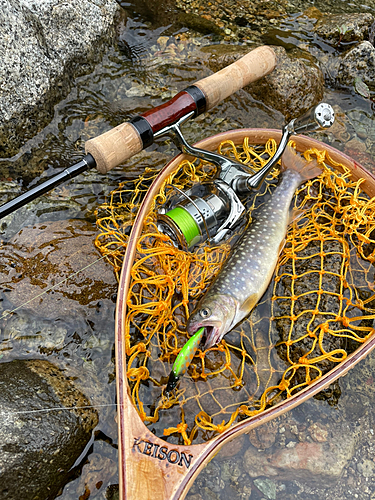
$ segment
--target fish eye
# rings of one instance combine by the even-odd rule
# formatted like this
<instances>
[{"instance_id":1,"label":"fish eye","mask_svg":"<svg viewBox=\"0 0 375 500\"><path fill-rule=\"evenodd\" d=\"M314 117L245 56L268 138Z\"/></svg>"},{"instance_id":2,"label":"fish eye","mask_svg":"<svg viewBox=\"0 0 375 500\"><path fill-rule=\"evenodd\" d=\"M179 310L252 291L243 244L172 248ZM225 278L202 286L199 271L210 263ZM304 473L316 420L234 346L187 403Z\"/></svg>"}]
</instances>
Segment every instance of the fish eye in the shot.
<instances>
[{"instance_id":1,"label":"fish eye","mask_svg":"<svg viewBox=\"0 0 375 500\"><path fill-rule=\"evenodd\" d=\"M200 315L202 318L206 318L210 316L211 314L211 310L207 307L200 310Z\"/></svg>"}]
</instances>

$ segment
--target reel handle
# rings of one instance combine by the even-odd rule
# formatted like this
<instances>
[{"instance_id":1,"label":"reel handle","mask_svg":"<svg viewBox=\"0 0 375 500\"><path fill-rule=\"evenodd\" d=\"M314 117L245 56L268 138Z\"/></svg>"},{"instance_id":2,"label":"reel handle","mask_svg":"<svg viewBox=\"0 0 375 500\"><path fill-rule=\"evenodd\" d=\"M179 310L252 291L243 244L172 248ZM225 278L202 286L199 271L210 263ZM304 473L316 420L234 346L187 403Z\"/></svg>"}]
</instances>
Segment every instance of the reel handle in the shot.
<instances>
[{"instance_id":1,"label":"reel handle","mask_svg":"<svg viewBox=\"0 0 375 500\"><path fill-rule=\"evenodd\" d=\"M262 46L253 50L237 61L217 72L197 82L193 85L180 92L168 102L161 105L133 118L128 122L123 123L103 134L86 142L85 146L86 154L91 154L95 160L97 168L101 173L105 173L122 163L154 142L154 134L166 127L172 125L193 110L195 117L213 107L236 91L270 73L276 65L276 57L274 51L269 46Z\"/></svg>"}]
</instances>

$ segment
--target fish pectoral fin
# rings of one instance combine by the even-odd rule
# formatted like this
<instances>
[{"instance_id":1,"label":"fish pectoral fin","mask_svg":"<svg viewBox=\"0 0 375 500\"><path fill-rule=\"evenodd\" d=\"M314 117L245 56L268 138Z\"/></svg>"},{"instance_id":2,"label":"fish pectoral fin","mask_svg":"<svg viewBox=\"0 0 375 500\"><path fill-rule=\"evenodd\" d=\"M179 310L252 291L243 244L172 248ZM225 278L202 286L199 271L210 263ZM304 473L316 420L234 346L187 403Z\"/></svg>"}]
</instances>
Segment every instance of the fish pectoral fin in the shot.
<instances>
[{"instance_id":1,"label":"fish pectoral fin","mask_svg":"<svg viewBox=\"0 0 375 500\"><path fill-rule=\"evenodd\" d=\"M278 255L280 256L281 253L286 243L286 239L284 238L282 242L281 242L279 246Z\"/></svg>"},{"instance_id":2,"label":"fish pectoral fin","mask_svg":"<svg viewBox=\"0 0 375 500\"><path fill-rule=\"evenodd\" d=\"M252 294L252 295L248 297L240 307L240 311L245 313L246 315L250 313L253 308L254 308L258 301L258 295L256 294Z\"/></svg>"},{"instance_id":3,"label":"fish pectoral fin","mask_svg":"<svg viewBox=\"0 0 375 500\"><path fill-rule=\"evenodd\" d=\"M298 209L292 209L291 211L290 209L289 216L288 225L292 223L294 221L304 216L304 215L307 211L308 210Z\"/></svg>"}]
</instances>

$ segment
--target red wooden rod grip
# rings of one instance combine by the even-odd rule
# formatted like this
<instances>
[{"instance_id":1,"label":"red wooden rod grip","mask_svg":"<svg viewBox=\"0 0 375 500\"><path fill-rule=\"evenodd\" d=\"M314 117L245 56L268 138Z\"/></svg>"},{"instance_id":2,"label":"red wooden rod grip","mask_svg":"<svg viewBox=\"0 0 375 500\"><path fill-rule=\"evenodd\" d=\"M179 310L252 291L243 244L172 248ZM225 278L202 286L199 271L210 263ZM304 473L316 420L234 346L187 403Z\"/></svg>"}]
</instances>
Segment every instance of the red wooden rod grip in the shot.
<instances>
[{"instance_id":1,"label":"red wooden rod grip","mask_svg":"<svg viewBox=\"0 0 375 500\"><path fill-rule=\"evenodd\" d=\"M190 112L196 110L196 105L194 100L191 95L184 91L179 93L169 101L140 115L148 121L154 134L166 127L176 122L181 118Z\"/></svg>"}]
</instances>

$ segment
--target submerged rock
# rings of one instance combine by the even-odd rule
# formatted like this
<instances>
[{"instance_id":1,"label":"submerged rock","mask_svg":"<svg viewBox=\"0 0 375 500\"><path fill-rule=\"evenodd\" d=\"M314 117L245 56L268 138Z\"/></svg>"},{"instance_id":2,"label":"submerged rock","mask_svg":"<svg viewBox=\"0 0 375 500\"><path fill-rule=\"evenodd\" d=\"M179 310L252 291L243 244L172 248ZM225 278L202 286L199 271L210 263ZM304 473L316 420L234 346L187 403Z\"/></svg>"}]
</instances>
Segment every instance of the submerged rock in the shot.
<instances>
[{"instance_id":1,"label":"submerged rock","mask_svg":"<svg viewBox=\"0 0 375 500\"><path fill-rule=\"evenodd\" d=\"M67 479L68 473L87 445L98 422L97 414L83 394L79 392L57 367L45 360L18 360L0 364L0 436L1 442L0 465L0 498L4 500L27 500L51 498L55 495Z\"/></svg>"},{"instance_id":2,"label":"submerged rock","mask_svg":"<svg viewBox=\"0 0 375 500\"><path fill-rule=\"evenodd\" d=\"M107 490L108 491L114 490L114 485L118 480L117 474L118 472L118 457L116 448L103 441L95 441L94 446L94 451L88 456L85 464L82 470L82 474L79 481L78 492L81 498L90 498L90 496L94 497L99 491L104 493L105 485L108 484L112 484ZM107 495L106 498L114 498Z\"/></svg>"},{"instance_id":3,"label":"submerged rock","mask_svg":"<svg viewBox=\"0 0 375 500\"><path fill-rule=\"evenodd\" d=\"M375 47L368 41L364 41L347 53L340 62L337 68L336 80L339 85L344 86L351 86L355 84L355 80L359 78L368 86L370 90L375 90Z\"/></svg>"},{"instance_id":4,"label":"submerged rock","mask_svg":"<svg viewBox=\"0 0 375 500\"><path fill-rule=\"evenodd\" d=\"M356 14L327 15L323 16L316 24L314 30L319 36L329 43L334 45L345 44L357 41L363 42L368 36L369 30L374 21L373 15L369 13L360 13Z\"/></svg>"},{"instance_id":5,"label":"submerged rock","mask_svg":"<svg viewBox=\"0 0 375 500\"><path fill-rule=\"evenodd\" d=\"M120 8L114 0L87 0L71 1L48 0L42 1L22 0L1 0L0 5L0 102L0 156L11 156L24 139L31 137L46 120L52 116L54 103L65 94L73 77L87 71L89 63L97 61L104 46L114 34L114 17Z\"/></svg>"},{"instance_id":6,"label":"submerged rock","mask_svg":"<svg viewBox=\"0 0 375 500\"><path fill-rule=\"evenodd\" d=\"M266 478L259 478L254 480L254 483L257 487L268 499L272 500L276 500L276 484L272 481Z\"/></svg>"},{"instance_id":7,"label":"submerged rock","mask_svg":"<svg viewBox=\"0 0 375 500\"><path fill-rule=\"evenodd\" d=\"M24 308L39 316L53 319L67 317L77 313L89 319L92 314L95 318L98 302L102 313L107 308L114 309L111 296L118 290L112 267L103 260L98 260L101 256L92 243L97 233L93 224L80 220L63 221L41 223L23 228L11 241L0 248L0 294L3 302L9 310L24 304ZM56 284L53 290L43 293Z\"/></svg>"},{"instance_id":8,"label":"submerged rock","mask_svg":"<svg viewBox=\"0 0 375 500\"><path fill-rule=\"evenodd\" d=\"M316 422L304 431L293 435L292 428L301 425L289 416L287 423L280 427L275 447L262 452L250 446L244 456L244 468L251 478L263 477L274 478L279 481L300 481L307 485L322 488L332 486L341 476L345 468L353 457L359 440L363 438L368 423L359 421L355 433L346 422L335 422L331 421L323 427L320 422ZM317 406L315 402L310 400L309 407Z\"/></svg>"}]
</instances>

